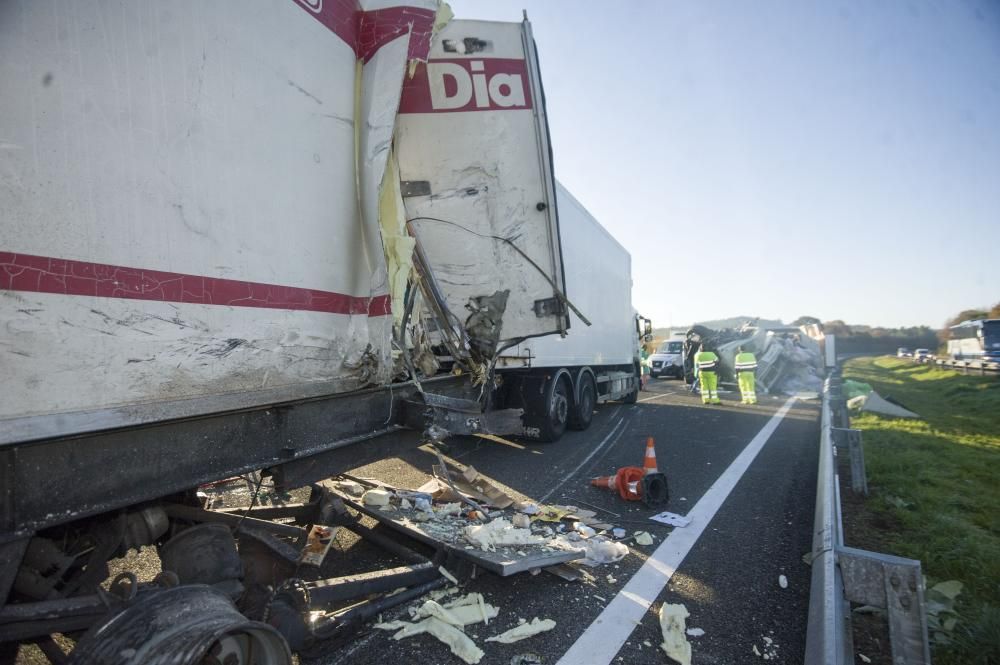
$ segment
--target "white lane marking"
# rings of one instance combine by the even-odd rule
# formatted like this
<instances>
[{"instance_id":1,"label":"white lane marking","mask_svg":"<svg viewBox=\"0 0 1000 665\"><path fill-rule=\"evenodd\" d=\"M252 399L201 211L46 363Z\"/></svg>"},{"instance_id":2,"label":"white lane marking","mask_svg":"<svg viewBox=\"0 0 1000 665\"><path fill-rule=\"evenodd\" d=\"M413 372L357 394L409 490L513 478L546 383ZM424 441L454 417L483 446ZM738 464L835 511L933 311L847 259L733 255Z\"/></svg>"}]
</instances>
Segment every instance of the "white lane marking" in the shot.
<instances>
[{"instance_id":1,"label":"white lane marking","mask_svg":"<svg viewBox=\"0 0 1000 665\"><path fill-rule=\"evenodd\" d=\"M639 402L644 402L649 401L655 399L672 396L675 393L663 393L637 400Z\"/></svg>"},{"instance_id":2,"label":"white lane marking","mask_svg":"<svg viewBox=\"0 0 1000 665\"><path fill-rule=\"evenodd\" d=\"M687 515L692 521L688 527L676 529L660 545L615 597L561 658L556 665L576 665L581 662L590 665L606 665L612 661L669 580L700 537L714 516L764 445L769 439L796 399L792 396L772 417L702 497Z\"/></svg>"},{"instance_id":3,"label":"white lane marking","mask_svg":"<svg viewBox=\"0 0 1000 665\"><path fill-rule=\"evenodd\" d=\"M571 478L598 452L609 442L623 423L625 418L622 416L609 433L574 469L564 476L564 477L539 499L539 503L544 503L551 495ZM624 427L618 433L624 432Z\"/></svg>"}]
</instances>

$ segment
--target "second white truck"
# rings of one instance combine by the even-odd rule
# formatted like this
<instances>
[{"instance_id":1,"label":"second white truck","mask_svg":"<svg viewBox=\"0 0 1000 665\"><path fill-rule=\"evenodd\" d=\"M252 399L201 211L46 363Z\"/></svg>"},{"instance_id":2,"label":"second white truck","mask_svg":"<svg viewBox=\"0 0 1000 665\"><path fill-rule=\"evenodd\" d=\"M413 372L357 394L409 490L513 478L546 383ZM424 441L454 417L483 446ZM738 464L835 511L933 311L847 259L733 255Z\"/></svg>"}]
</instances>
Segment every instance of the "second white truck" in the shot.
<instances>
[{"instance_id":1,"label":"second white truck","mask_svg":"<svg viewBox=\"0 0 1000 665\"><path fill-rule=\"evenodd\" d=\"M596 404L612 400L635 401L638 395L640 371L640 343L651 334L649 321L635 315L631 302L631 256L562 184L556 182L556 196L567 296L577 311L569 310L570 322L568 335L531 338L503 352L498 373L502 380L501 394L507 407L524 407L525 435L544 441L555 441L569 428L585 430L590 424Z\"/></svg>"}]
</instances>

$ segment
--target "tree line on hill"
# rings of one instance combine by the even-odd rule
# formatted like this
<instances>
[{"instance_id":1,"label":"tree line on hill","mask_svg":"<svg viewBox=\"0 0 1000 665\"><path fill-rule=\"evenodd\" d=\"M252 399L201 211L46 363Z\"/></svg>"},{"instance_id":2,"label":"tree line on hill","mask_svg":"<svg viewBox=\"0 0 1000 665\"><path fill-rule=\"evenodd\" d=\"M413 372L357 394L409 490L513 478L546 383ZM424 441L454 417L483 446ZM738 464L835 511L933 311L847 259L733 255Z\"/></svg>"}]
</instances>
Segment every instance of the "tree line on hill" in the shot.
<instances>
[{"instance_id":1,"label":"tree line on hill","mask_svg":"<svg viewBox=\"0 0 1000 665\"><path fill-rule=\"evenodd\" d=\"M848 324L841 320L822 322L817 317L803 316L792 322L794 326L817 324L821 326L824 334L837 336L838 353L894 353L900 346L912 349L919 348L938 349L946 344L949 337L949 327L967 320L994 318L1000 318L1000 301L988 309L968 309L960 312L946 321L942 329L936 330L928 326L920 326L893 328L874 326Z\"/></svg>"}]
</instances>

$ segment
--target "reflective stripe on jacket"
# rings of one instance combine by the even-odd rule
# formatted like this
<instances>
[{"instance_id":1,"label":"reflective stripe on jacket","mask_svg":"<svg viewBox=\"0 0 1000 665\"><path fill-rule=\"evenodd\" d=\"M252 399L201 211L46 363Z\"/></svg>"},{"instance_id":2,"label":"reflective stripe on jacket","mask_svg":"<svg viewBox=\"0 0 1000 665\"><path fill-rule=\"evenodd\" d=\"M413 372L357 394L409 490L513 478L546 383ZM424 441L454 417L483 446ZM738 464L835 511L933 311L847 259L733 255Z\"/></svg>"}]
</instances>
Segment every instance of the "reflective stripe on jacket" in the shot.
<instances>
[{"instance_id":1,"label":"reflective stripe on jacket","mask_svg":"<svg viewBox=\"0 0 1000 665\"><path fill-rule=\"evenodd\" d=\"M700 371L714 371L718 363L718 357L714 352L708 351L700 351L695 356L695 361Z\"/></svg>"},{"instance_id":2,"label":"reflective stripe on jacket","mask_svg":"<svg viewBox=\"0 0 1000 665\"><path fill-rule=\"evenodd\" d=\"M756 358L752 353L744 352L736 355L734 363L737 371L744 371L755 370L757 366Z\"/></svg>"}]
</instances>

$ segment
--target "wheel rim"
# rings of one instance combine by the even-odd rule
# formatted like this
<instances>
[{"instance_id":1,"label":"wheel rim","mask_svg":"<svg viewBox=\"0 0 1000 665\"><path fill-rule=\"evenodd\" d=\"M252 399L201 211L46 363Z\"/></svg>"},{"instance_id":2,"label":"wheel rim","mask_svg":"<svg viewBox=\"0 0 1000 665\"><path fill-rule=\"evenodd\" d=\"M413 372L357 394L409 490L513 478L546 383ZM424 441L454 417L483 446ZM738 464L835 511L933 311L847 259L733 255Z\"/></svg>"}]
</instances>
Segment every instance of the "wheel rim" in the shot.
<instances>
[{"instance_id":1,"label":"wheel rim","mask_svg":"<svg viewBox=\"0 0 1000 665\"><path fill-rule=\"evenodd\" d=\"M555 426L560 427L566 422L568 418L569 402L564 382L560 380L553 391L552 402L550 412L551 419Z\"/></svg>"}]
</instances>

